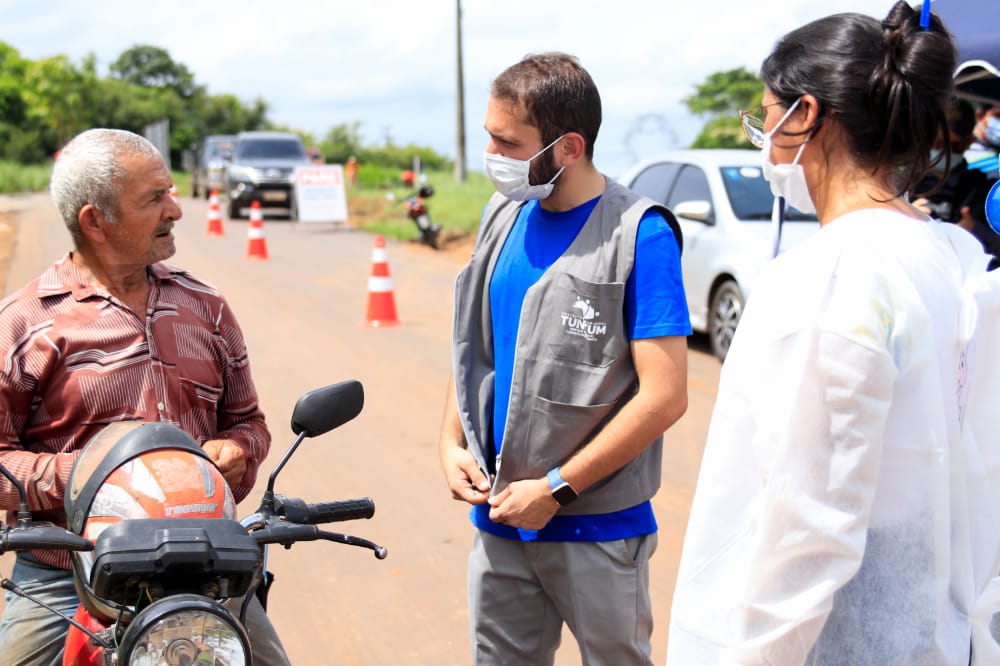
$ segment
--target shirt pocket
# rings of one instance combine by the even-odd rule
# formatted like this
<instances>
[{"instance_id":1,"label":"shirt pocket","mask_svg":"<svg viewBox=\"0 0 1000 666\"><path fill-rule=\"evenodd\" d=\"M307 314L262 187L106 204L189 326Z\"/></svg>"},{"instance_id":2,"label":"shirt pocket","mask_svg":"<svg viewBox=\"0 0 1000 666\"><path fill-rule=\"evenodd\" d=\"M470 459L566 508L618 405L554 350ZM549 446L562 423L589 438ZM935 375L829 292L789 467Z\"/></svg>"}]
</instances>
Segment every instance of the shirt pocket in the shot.
<instances>
[{"instance_id":1,"label":"shirt pocket","mask_svg":"<svg viewBox=\"0 0 1000 666\"><path fill-rule=\"evenodd\" d=\"M580 405L557 402L537 396L532 405L527 435L527 443L525 456L528 476L541 476L554 466L562 464L600 429L615 409L617 403L590 405Z\"/></svg>"},{"instance_id":2,"label":"shirt pocket","mask_svg":"<svg viewBox=\"0 0 1000 666\"><path fill-rule=\"evenodd\" d=\"M593 282L568 274L562 274L557 279L555 287L549 297L550 304L549 311L556 311L556 316L547 319L546 334L546 347L553 358L564 364L588 366L594 368L606 368L627 351L628 341L624 327L624 299L625 285L621 283L603 283Z\"/></svg>"},{"instance_id":3,"label":"shirt pocket","mask_svg":"<svg viewBox=\"0 0 1000 666\"><path fill-rule=\"evenodd\" d=\"M179 380L180 384L181 394L189 405L196 407L203 410L214 412L224 396L224 391L223 387L203 382L181 377Z\"/></svg>"}]
</instances>

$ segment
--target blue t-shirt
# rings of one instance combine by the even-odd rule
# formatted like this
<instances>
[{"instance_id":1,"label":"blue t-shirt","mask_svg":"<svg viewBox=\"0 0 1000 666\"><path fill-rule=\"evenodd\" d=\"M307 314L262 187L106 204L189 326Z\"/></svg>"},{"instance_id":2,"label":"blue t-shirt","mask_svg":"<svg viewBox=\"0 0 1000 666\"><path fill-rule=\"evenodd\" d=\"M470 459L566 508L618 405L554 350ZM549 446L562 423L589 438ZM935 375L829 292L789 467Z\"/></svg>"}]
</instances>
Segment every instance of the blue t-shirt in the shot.
<instances>
[{"instance_id":1,"label":"blue t-shirt","mask_svg":"<svg viewBox=\"0 0 1000 666\"><path fill-rule=\"evenodd\" d=\"M498 258L490 283L490 300L494 341L495 367L494 439L498 454L502 447L521 309L526 292L568 248L584 225L598 201L598 197L569 211L553 212L545 210L535 201L529 201L522 207ZM691 328L681 274L678 247L670 226L658 212L650 211L643 216L637 234L634 266L625 287L625 321L630 339L691 335ZM489 504L473 506L471 518L477 527L497 536L526 541L602 541L634 537L654 532L657 528L651 505L648 501L627 509L607 514L576 516L557 515L541 530L520 530L488 520Z\"/></svg>"}]
</instances>

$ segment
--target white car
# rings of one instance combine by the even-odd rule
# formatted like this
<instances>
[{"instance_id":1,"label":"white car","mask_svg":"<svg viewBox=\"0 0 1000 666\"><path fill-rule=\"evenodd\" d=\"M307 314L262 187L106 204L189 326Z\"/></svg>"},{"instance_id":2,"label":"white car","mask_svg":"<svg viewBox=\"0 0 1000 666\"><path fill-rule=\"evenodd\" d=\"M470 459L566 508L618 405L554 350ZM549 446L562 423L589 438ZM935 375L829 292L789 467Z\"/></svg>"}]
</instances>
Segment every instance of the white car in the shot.
<instances>
[{"instance_id":1,"label":"white car","mask_svg":"<svg viewBox=\"0 0 1000 666\"><path fill-rule=\"evenodd\" d=\"M666 205L676 216L683 232L682 270L692 326L695 331L707 334L712 352L720 359L724 359L759 270L775 256L775 244L781 252L816 232L819 228L817 217L789 208L778 240L777 226L773 221L774 198L762 172L760 151L754 150L690 149L673 151L642 162L629 169L619 180L632 190Z\"/></svg>"}]
</instances>

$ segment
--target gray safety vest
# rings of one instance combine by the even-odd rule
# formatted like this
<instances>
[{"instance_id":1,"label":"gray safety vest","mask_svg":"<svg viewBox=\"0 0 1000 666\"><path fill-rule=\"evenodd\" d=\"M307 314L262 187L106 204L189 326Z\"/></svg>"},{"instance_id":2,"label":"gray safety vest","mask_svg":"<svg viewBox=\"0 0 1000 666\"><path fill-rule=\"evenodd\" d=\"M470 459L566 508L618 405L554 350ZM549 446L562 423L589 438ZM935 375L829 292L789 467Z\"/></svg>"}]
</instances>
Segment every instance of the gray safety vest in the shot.
<instances>
[{"instance_id":1,"label":"gray safety vest","mask_svg":"<svg viewBox=\"0 0 1000 666\"><path fill-rule=\"evenodd\" d=\"M609 179L604 193L571 245L526 293L520 316L510 400L503 444L492 492L496 494L514 480L542 477L554 467L562 464L603 427L636 392L637 381L624 314L625 284L633 268L636 236L641 217L652 207L660 211L669 222L680 245L681 232L671 211ZM468 446L484 473L494 467L486 463L492 448L494 365L489 285L497 257L517 217L520 205L496 193L488 203L472 258L456 279L453 362L459 412ZM560 510L561 515L609 513L634 506L652 497L660 485L662 436L623 468L582 493L577 501Z\"/></svg>"}]
</instances>

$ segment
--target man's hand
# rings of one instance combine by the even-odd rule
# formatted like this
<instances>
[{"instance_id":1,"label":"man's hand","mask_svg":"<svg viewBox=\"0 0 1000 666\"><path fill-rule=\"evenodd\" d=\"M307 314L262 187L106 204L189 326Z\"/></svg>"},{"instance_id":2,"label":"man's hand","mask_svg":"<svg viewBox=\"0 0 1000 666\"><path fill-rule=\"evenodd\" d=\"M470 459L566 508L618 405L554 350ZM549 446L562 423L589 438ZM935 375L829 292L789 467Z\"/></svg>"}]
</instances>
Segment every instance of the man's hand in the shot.
<instances>
[{"instance_id":1,"label":"man's hand","mask_svg":"<svg viewBox=\"0 0 1000 666\"><path fill-rule=\"evenodd\" d=\"M539 530L546 526L560 508L558 503L553 496L547 478L524 480L513 482L500 493L489 499L491 507L489 517L492 521L521 529Z\"/></svg>"},{"instance_id":2,"label":"man's hand","mask_svg":"<svg viewBox=\"0 0 1000 666\"><path fill-rule=\"evenodd\" d=\"M202 446L203 449L215 463L232 489L240 485L247 471L247 465L244 450L233 440L227 439L207 440Z\"/></svg>"},{"instance_id":3,"label":"man's hand","mask_svg":"<svg viewBox=\"0 0 1000 666\"><path fill-rule=\"evenodd\" d=\"M441 455L442 468L454 499L465 501L474 505L486 503L490 488L490 482L480 469L474 457L467 449L457 446L448 446L442 450Z\"/></svg>"}]
</instances>

